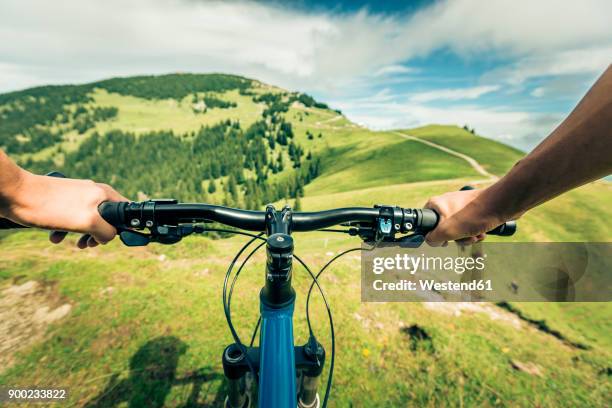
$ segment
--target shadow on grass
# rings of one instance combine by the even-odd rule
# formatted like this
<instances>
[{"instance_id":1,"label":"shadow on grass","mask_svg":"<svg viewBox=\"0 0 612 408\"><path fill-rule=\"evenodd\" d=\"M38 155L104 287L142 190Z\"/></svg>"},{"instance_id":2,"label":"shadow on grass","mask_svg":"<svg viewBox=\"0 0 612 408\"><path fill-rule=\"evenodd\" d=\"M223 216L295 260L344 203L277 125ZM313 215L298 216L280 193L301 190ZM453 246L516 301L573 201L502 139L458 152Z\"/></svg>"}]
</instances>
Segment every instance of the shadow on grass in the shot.
<instances>
[{"instance_id":1,"label":"shadow on grass","mask_svg":"<svg viewBox=\"0 0 612 408\"><path fill-rule=\"evenodd\" d=\"M84 406L88 408L106 408L115 407L126 402L130 408L144 407L151 408L163 407L166 399L173 386L192 384L191 391L187 399L180 407L185 408L194 408L223 406L223 402L226 394L224 381L217 389L213 400L202 403L198 402L203 386L209 382L222 379L224 375L213 371L211 368L204 368L178 379L176 373L180 356L186 352L188 346L178 338L171 336L165 336L156 338L147 342L131 357L129 366L130 370L128 378L119 381L119 374L113 374L104 390Z\"/></svg>"}]
</instances>

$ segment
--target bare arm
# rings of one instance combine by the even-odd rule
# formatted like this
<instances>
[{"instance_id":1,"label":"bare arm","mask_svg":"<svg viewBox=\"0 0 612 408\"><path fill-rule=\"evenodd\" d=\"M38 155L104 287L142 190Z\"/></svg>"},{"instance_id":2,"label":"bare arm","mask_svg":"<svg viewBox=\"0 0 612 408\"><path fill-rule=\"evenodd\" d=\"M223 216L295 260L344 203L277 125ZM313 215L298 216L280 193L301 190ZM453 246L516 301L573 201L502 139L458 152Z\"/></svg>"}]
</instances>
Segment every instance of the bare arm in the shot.
<instances>
[{"instance_id":1,"label":"bare arm","mask_svg":"<svg viewBox=\"0 0 612 408\"><path fill-rule=\"evenodd\" d=\"M93 247L100 243L104 244L112 239L116 234L116 230L99 216L97 206L104 201L129 201L107 185L85 180L66 179L34 175L22 169L10 160L4 152L0 149L0 217L7 218L23 225L33 226L58 231L80 232L84 234L78 242L79 248ZM51 235L51 241L55 243L60 242L66 234L59 232Z\"/></svg>"},{"instance_id":2,"label":"bare arm","mask_svg":"<svg viewBox=\"0 0 612 408\"><path fill-rule=\"evenodd\" d=\"M572 112L545 140L523 159L518 162L506 175L494 184L483 190L449 193L430 199L427 206L436 209L441 215L441 221L436 229L429 234L427 238L430 243L437 244L456 239L466 239L473 242L484 238L483 233L508 220L517 218L532 208L549 200L569 190L612 173L612 67L610 65Z\"/></svg>"}]
</instances>

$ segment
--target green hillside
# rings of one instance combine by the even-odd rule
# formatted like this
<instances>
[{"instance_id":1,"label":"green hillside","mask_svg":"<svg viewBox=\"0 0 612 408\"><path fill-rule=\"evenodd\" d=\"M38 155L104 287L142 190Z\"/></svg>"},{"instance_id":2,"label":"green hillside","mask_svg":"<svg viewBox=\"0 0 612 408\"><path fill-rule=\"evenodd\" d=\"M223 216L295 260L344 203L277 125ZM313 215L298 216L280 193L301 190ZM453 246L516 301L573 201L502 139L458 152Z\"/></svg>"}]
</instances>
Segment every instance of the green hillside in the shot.
<instances>
[{"instance_id":1,"label":"green hillside","mask_svg":"<svg viewBox=\"0 0 612 408\"><path fill-rule=\"evenodd\" d=\"M0 144L16 161L35 171L61 170L70 176L91 178L111 184L133 199L158 196L257 208L268 202L295 204L297 196L303 211L380 203L419 207L430 197L471 183L485 187L523 156L519 151L457 127L432 125L415 129L374 132L355 125L341 113L308 96L237 76L177 74L154 77L119 78L76 86L42 87L0 95ZM169 407L221 406L225 395L220 354L231 338L222 313L221 291L225 269L245 238L190 237L175 246L123 247L117 242L80 252L72 245L50 246L41 231L0 232L0 346L0 385L56 384L70 387L69 407L143 406L143 399L154 397ZM610 304L514 304L504 307L490 304L364 303L360 301L360 257L350 254L323 275L322 282L334 312L338 350L331 406L533 406L546 407L607 406L612 389L609 378L612 365ZM520 220L516 241L612 241L611 208L612 184L602 181L583 186L536 209ZM256 321L265 255L258 252L240 278L231 315L242 338L249 337ZM339 234L317 232L296 234L296 253L315 269L342 250L360 245L356 239ZM299 266L294 273L297 298L295 322L297 343L306 340L304 305L309 278ZM313 305L314 330L329 351L330 342L323 304L317 296Z\"/></svg>"},{"instance_id":2,"label":"green hillside","mask_svg":"<svg viewBox=\"0 0 612 408\"><path fill-rule=\"evenodd\" d=\"M494 174L498 175L502 175L524 155L524 153L501 143L476 135L465 129L452 126L434 125L430 125L405 131L406 133L447 147L459 152L470 156L477 160L485 169Z\"/></svg>"}]
</instances>

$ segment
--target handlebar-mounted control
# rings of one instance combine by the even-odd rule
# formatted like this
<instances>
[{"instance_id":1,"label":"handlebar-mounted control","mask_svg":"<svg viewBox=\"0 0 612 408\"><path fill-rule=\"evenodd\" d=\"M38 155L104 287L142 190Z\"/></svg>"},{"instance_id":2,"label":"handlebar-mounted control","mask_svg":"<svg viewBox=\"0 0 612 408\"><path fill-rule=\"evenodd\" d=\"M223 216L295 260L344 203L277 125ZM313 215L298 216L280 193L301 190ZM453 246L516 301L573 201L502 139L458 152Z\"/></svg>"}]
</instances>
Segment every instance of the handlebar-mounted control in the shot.
<instances>
[{"instance_id":1,"label":"handlebar-mounted control","mask_svg":"<svg viewBox=\"0 0 612 408\"><path fill-rule=\"evenodd\" d=\"M374 208L378 210L378 215L375 223L352 222L341 224L350 227L349 234L355 236L359 236L363 241L368 243L379 242L397 242L400 246L411 247L419 247L424 241L424 235L429 231L434 228L438 221L438 216L436 212L430 209L418 209L402 208L398 206L380 205L375 205Z\"/></svg>"},{"instance_id":2,"label":"handlebar-mounted control","mask_svg":"<svg viewBox=\"0 0 612 408\"><path fill-rule=\"evenodd\" d=\"M104 202L100 204L99 211L103 218L116 226L121 241L127 246L146 246L151 242L155 242L163 244L174 244L180 241L184 237L196 233L200 233L204 232L204 228L198 225L182 224L172 225L158 224L155 214L157 206L172 204L177 204L179 201L172 199L153 199L143 202L134 202L124 203ZM149 233L140 232L145 229L149 229Z\"/></svg>"}]
</instances>

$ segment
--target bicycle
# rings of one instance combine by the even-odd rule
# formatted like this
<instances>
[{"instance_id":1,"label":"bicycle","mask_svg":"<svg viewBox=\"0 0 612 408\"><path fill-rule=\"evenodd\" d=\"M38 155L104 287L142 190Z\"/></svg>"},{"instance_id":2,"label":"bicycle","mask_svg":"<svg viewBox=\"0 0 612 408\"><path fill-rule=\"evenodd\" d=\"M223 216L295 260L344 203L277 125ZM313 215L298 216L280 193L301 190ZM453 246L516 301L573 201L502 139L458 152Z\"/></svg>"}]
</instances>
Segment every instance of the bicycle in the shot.
<instances>
[{"instance_id":1,"label":"bicycle","mask_svg":"<svg viewBox=\"0 0 612 408\"><path fill-rule=\"evenodd\" d=\"M342 208L316 212L294 212L287 205L279 211L269 204L264 211L253 211L206 204L185 204L172 199L159 199L140 202L105 202L100 204L99 211L103 218L117 229L121 241L128 246L144 246L150 243L175 244L185 237L194 233L219 232L244 235L251 238L237 253L226 272L223 288L223 303L226 320L234 342L226 347L222 354L223 371L228 383L228 394L224 404L228 408L250 408L256 392L259 407L274 408L298 407L303 408L326 407L330 397L335 359L335 336L331 308L317 279L333 262L345 254L362 248L349 249L334 256L316 275L294 252L292 232L322 231L346 233L358 237L367 243L395 242L402 246L419 246L424 240L424 235L437 225L439 216L434 210L401 208L396 206L378 205L371 208ZM266 249L265 283L260 292L260 316L248 346L238 336L231 319L231 298L235 284L245 264L265 243ZM313 334L309 312L309 302L314 285L319 290L326 307L330 327L331 351L325 395L321 402L318 389L326 358L326 351ZM310 337L304 345L294 346L293 331L293 316L296 293L292 286L292 268L294 259L304 267L312 279L306 300L306 318ZM516 222L508 221L488 233L493 235L512 236L516 229ZM237 270L230 285L229 280L238 259L254 241L261 241L248 255ZM0 229L25 228L8 220L0 219ZM234 230L207 225L214 222L238 229ZM259 347L253 346L258 330L260 335ZM346 229L329 229L338 225Z\"/></svg>"}]
</instances>

